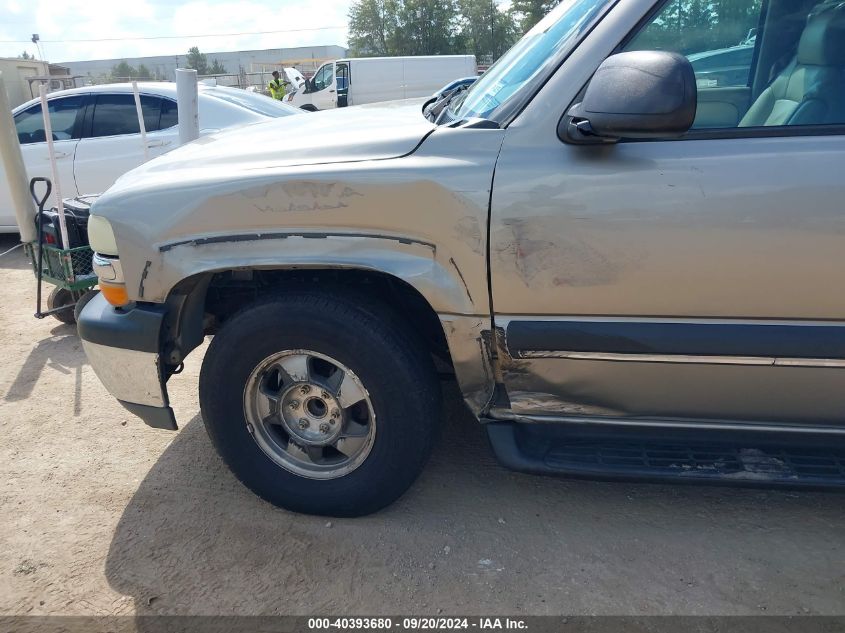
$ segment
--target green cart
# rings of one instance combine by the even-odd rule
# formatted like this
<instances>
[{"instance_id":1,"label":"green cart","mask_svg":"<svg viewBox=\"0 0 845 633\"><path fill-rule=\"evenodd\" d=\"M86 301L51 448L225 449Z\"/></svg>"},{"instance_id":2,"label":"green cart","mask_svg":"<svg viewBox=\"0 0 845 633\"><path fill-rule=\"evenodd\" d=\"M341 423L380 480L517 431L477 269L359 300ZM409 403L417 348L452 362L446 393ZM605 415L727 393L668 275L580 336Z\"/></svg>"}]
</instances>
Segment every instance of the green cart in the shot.
<instances>
[{"instance_id":1,"label":"green cart","mask_svg":"<svg viewBox=\"0 0 845 633\"><path fill-rule=\"evenodd\" d=\"M40 319L50 315L65 323L74 323L81 307L94 295L97 278L92 269L93 250L87 244L71 248L63 248L56 244L45 243L44 220L44 206L52 190L52 183L47 178L33 178L30 182L30 191L38 208L37 222L38 226L38 240L24 244L24 248L31 261L37 281L37 301L35 317ZM45 281L54 286L47 298L47 309L42 311L42 283ZM45 182L47 191L40 198L35 192L37 182Z\"/></svg>"}]
</instances>

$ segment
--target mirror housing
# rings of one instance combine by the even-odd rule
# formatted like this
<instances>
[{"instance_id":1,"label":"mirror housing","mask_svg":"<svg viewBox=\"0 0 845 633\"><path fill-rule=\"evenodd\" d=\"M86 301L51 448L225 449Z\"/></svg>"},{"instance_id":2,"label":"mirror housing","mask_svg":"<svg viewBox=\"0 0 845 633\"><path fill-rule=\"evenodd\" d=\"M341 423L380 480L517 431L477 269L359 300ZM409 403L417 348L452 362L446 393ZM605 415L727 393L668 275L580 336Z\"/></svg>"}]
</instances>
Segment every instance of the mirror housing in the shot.
<instances>
[{"instance_id":1,"label":"mirror housing","mask_svg":"<svg viewBox=\"0 0 845 633\"><path fill-rule=\"evenodd\" d=\"M574 105L560 122L558 131L560 138L566 142L580 144L612 143L624 138L648 139L653 138L677 138L686 133L694 122L697 106L697 88L693 68L687 58L679 54L659 51L632 51L609 56L599 67L587 87L582 102Z\"/></svg>"}]
</instances>

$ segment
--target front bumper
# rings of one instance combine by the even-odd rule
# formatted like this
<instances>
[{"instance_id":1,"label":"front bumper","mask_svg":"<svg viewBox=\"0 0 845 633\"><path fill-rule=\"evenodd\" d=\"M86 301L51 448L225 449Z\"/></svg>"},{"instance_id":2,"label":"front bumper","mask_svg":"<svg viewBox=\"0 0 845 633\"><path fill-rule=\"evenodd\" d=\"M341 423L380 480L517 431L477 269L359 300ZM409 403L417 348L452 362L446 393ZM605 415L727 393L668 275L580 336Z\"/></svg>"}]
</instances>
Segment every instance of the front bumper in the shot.
<instances>
[{"instance_id":1,"label":"front bumper","mask_svg":"<svg viewBox=\"0 0 845 633\"><path fill-rule=\"evenodd\" d=\"M162 325L166 314L164 305L136 305L125 308L114 308L99 293L82 310L78 323L78 332L88 359L97 375L108 391L119 400L124 407L152 427L174 430L178 429L168 398L160 355Z\"/></svg>"}]
</instances>

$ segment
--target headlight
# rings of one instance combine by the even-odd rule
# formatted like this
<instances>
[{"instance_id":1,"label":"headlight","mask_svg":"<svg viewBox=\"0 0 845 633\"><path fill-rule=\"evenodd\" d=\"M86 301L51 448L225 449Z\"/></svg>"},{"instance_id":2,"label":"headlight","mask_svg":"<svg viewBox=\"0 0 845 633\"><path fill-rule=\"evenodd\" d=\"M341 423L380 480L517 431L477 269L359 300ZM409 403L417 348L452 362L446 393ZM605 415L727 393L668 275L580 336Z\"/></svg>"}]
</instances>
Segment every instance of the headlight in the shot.
<instances>
[{"instance_id":1,"label":"headlight","mask_svg":"<svg viewBox=\"0 0 845 633\"><path fill-rule=\"evenodd\" d=\"M101 216L91 215L89 219L88 228L89 243L95 252L92 261L93 269L98 278L98 283L102 294L111 305L118 306L128 305L129 301L121 264L117 256L117 248L114 232L108 220Z\"/></svg>"},{"instance_id":2,"label":"headlight","mask_svg":"<svg viewBox=\"0 0 845 633\"><path fill-rule=\"evenodd\" d=\"M89 243L92 249L97 252L106 255L117 256L118 254L114 232L108 220L101 216L92 215L89 217L88 228Z\"/></svg>"},{"instance_id":3,"label":"headlight","mask_svg":"<svg viewBox=\"0 0 845 633\"><path fill-rule=\"evenodd\" d=\"M119 307L129 304L129 299L126 287L120 260L116 257L109 257L95 252L93 256L92 263L93 269L98 278L98 284L102 294L110 304Z\"/></svg>"}]
</instances>

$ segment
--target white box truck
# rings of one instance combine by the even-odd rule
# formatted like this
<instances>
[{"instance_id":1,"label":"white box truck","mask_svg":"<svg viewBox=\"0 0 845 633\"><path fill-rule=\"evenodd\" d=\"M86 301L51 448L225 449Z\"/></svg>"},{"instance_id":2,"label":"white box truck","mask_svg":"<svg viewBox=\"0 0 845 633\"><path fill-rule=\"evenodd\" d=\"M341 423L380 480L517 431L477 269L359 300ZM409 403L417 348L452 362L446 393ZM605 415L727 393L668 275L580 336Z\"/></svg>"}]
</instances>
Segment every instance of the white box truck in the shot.
<instances>
[{"instance_id":1,"label":"white box truck","mask_svg":"<svg viewBox=\"0 0 845 633\"><path fill-rule=\"evenodd\" d=\"M370 103L426 96L433 93L447 83L459 78L477 75L476 57L472 55L455 55L451 56L418 56L338 59L322 65L308 81L295 68L285 68L284 72L292 88L285 98L286 103L307 110L321 110Z\"/></svg>"}]
</instances>

